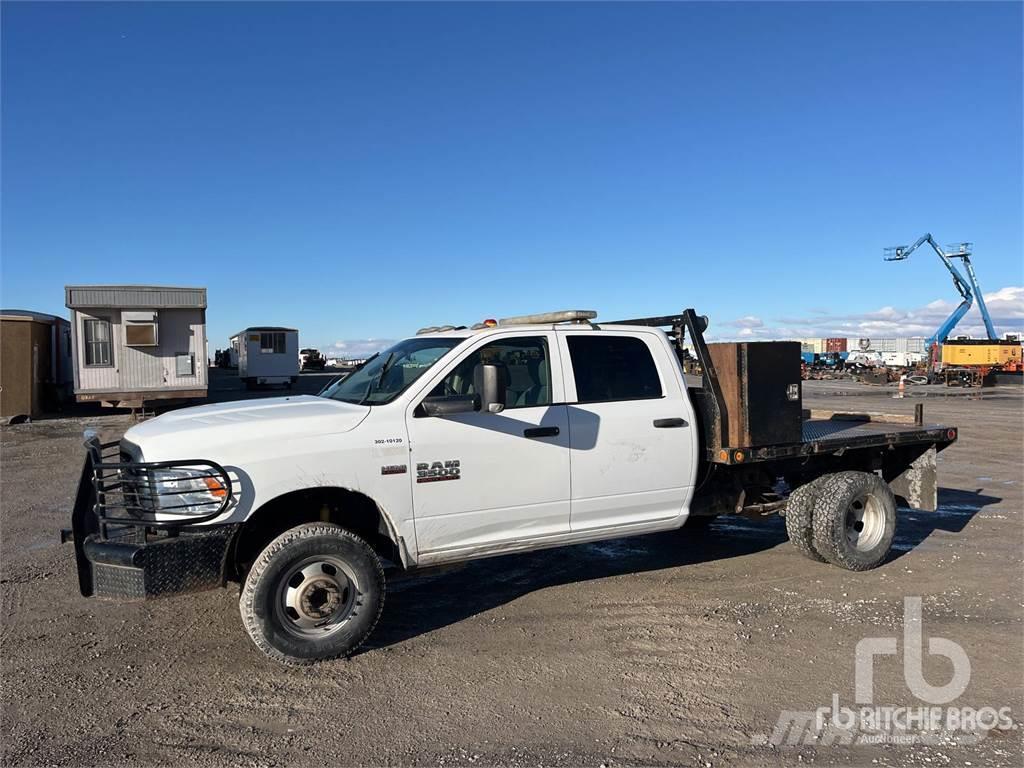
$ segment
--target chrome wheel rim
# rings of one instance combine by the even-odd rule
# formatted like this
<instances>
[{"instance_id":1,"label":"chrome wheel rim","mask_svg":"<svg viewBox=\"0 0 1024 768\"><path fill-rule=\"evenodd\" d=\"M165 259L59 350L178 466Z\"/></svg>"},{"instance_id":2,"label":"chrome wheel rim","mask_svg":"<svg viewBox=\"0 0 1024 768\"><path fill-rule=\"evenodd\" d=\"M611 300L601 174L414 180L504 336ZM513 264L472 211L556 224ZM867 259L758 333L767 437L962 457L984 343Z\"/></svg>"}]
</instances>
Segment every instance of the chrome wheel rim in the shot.
<instances>
[{"instance_id":1,"label":"chrome wheel rim","mask_svg":"<svg viewBox=\"0 0 1024 768\"><path fill-rule=\"evenodd\" d=\"M279 623L292 635L306 639L322 638L341 629L354 615L360 593L358 579L350 566L343 560L335 556L319 555L302 560L288 569L280 581L274 606Z\"/></svg>"},{"instance_id":2,"label":"chrome wheel rim","mask_svg":"<svg viewBox=\"0 0 1024 768\"><path fill-rule=\"evenodd\" d=\"M846 520L846 532L847 540L854 549L864 552L874 549L881 542L885 529L885 517L883 503L873 495L869 493L858 497L852 501L847 511Z\"/></svg>"}]
</instances>

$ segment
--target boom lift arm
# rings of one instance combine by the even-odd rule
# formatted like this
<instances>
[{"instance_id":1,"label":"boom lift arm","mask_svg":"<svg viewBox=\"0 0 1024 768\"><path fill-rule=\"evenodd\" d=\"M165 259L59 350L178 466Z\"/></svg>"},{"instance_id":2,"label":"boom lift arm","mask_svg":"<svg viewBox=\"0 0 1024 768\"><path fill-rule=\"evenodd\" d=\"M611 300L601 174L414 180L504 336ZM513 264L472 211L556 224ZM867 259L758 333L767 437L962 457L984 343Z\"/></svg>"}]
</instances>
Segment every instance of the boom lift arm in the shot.
<instances>
[{"instance_id":1,"label":"boom lift arm","mask_svg":"<svg viewBox=\"0 0 1024 768\"><path fill-rule=\"evenodd\" d=\"M971 243L962 243L954 247L947 246L949 252L945 251L939 246L930 233L925 233L912 246L898 246L885 249L885 261L905 260L920 246L927 243L933 248L953 277L954 285L963 298L961 303L926 341L926 349L932 349L933 345L944 343L953 329L968 311L976 298L989 340L998 338L970 260L971 250ZM961 258L968 276L966 280L953 263L952 258Z\"/></svg>"}]
</instances>

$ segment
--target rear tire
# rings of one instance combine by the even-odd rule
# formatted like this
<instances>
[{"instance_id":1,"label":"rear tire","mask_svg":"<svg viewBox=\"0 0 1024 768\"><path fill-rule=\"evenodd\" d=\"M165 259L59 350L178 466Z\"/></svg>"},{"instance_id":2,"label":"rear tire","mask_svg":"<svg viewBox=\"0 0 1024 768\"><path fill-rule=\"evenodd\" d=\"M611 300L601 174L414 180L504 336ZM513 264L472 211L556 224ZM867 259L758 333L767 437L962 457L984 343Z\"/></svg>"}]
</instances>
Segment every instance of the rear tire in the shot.
<instances>
[{"instance_id":1,"label":"rear tire","mask_svg":"<svg viewBox=\"0 0 1024 768\"><path fill-rule=\"evenodd\" d=\"M249 571L239 602L241 617L247 633L259 649L272 659L288 665L302 665L350 655L364 642L375 626L383 608L385 589L384 571L379 557L365 541L350 531L330 523L308 523L290 529L273 540L259 555Z\"/></svg>"},{"instance_id":2,"label":"rear tire","mask_svg":"<svg viewBox=\"0 0 1024 768\"><path fill-rule=\"evenodd\" d=\"M814 510L825 482L830 476L826 475L817 478L795 489L790 495L786 504L784 517L788 538L795 548L805 557L818 562L826 562L825 558L814 548L813 519Z\"/></svg>"},{"instance_id":3,"label":"rear tire","mask_svg":"<svg viewBox=\"0 0 1024 768\"><path fill-rule=\"evenodd\" d=\"M895 533L896 517L896 502L891 489L879 476L866 472L846 471L827 476L813 514L813 544L818 553L833 565L855 571L869 570L881 564L889 554Z\"/></svg>"}]
</instances>

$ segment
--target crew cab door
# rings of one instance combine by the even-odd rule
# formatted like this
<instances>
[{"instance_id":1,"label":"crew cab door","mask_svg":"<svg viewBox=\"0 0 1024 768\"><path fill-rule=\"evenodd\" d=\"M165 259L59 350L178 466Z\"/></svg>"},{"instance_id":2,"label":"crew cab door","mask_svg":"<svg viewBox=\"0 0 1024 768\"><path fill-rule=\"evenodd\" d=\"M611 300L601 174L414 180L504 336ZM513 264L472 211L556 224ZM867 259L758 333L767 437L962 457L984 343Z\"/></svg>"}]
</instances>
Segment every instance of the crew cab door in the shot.
<instances>
[{"instance_id":1,"label":"crew cab door","mask_svg":"<svg viewBox=\"0 0 1024 768\"><path fill-rule=\"evenodd\" d=\"M654 332L601 330L559 331L566 382L570 436L571 494L571 530L575 532L587 529L666 521L680 520L693 489L697 437L693 413L682 385L682 376L677 362L663 335Z\"/></svg>"},{"instance_id":2,"label":"crew cab door","mask_svg":"<svg viewBox=\"0 0 1024 768\"><path fill-rule=\"evenodd\" d=\"M555 333L535 332L486 337L433 378L412 403L407 418L412 463L413 505L417 545L420 555L492 546L514 541L526 541L569 531L569 433ZM502 365L507 371L508 394L506 407L501 413L474 412L438 417L424 416L418 405L425 396L473 394L473 370L480 361Z\"/></svg>"}]
</instances>

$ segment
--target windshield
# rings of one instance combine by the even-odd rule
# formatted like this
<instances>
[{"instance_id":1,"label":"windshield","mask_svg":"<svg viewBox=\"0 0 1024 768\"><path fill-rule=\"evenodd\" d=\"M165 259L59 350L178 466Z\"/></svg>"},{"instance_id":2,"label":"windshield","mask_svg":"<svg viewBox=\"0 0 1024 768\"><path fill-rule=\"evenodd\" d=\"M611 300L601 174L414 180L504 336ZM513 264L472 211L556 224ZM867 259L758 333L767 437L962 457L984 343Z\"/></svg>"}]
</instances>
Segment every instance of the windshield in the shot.
<instances>
[{"instance_id":1,"label":"windshield","mask_svg":"<svg viewBox=\"0 0 1024 768\"><path fill-rule=\"evenodd\" d=\"M461 342L462 338L414 338L402 341L372 358L365 364L346 378L331 385L322 392L321 396L350 403L371 405L388 403L403 392L440 359L443 355Z\"/></svg>"}]
</instances>

